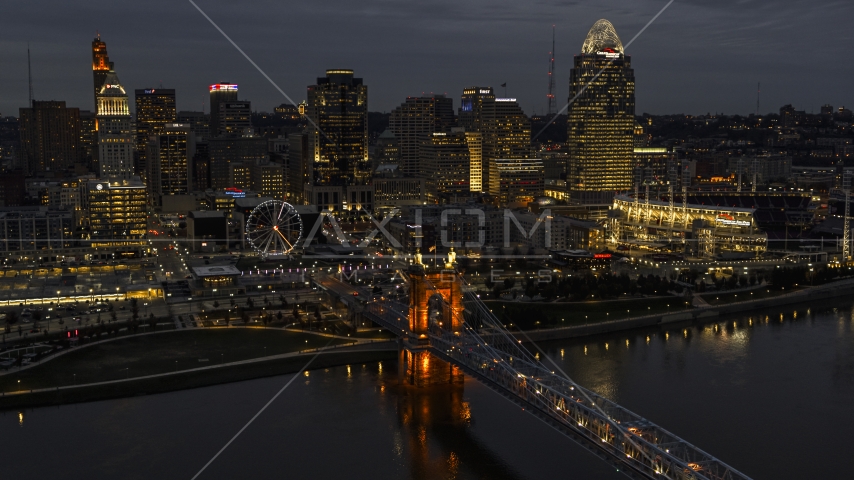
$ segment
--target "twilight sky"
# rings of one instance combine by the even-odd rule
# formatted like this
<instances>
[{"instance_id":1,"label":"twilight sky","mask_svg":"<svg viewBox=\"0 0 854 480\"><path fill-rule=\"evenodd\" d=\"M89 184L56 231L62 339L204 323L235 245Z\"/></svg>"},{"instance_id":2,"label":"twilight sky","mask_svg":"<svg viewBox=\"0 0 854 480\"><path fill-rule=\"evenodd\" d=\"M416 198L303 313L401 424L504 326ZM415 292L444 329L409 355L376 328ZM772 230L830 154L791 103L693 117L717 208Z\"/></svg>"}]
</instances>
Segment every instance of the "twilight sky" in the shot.
<instances>
[{"instance_id":1,"label":"twilight sky","mask_svg":"<svg viewBox=\"0 0 854 480\"><path fill-rule=\"evenodd\" d=\"M195 0L294 101L305 99L305 88L328 68L353 68L369 87L369 109L388 112L408 96L426 92L449 93L456 109L464 86L495 86L497 94L504 95L500 83L508 83L507 96L516 97L528 114L544 112L552 24L556 25L556 83L559 108L566 102L572 55L579 52L589 27L600 17L610 20L626 44L668 0L489 0L425 0L417 3L397 0ZM854 3L846 0L676 0L627 50L635 68L637 113L750 113L755 111L757 81L762 83L760 112L775 111L790 102L797 108L817 112L821 104L854 106L852 79L854 60L849 50L853 37ZM120 78L132 97L133 88L176 88L179 110L207 110L207 85L221 81L239 83L241 99L252 100L254 110L267 111L286 100L185 0L148 0L144 2L93 0L4 0L0 5L0 115L15 115L27 102L27 41L31 44L35 99L64 100L71 106L93 110L90 43L99 30Z\"/></svg>"}]
</instances>

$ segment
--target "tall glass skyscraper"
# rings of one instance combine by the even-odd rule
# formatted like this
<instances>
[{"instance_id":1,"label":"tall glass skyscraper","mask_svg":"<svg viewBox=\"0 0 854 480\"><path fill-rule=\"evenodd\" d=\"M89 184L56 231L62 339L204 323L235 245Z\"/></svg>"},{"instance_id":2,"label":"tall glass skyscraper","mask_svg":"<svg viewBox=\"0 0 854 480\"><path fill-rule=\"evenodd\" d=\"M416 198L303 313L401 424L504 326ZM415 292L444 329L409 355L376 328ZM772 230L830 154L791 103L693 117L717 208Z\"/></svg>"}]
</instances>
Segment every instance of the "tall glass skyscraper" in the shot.
<instances>
[{"instance_id":1,"label":"tall glass skyscraper","mask_svg":"<svg viewBox=\"0 0 854 480\"><path fill-rule=\"evenodd\" d=\"M629 57L624 55L623 46L612 24L604 18L596 22L590 30L583 45L581 54L575 56L570 78L568 122L568 136L567 193L573 203L585 205L605 205L611 203L615 192L629 190L632 185L633 137L635 106L635 87L634 74Z\"/></svg>"},{"instance_id":2,"label":"tall glass skyscraper","mask_svg":"<svg viewBox=\"0 0 854 480\"><path fill-rule=\"evenodd\" d=\"M308 87L308 102L306 114L320 130L310 126L309 145L310 156L309 181L316 185L342 186L367 183L370 179L371 169L368 157L367 114L367 88L360 77L355 79L353 70L334 69L326 71L326 77L317 78L317 84Z\"/></svg>"},{"instance_id":3,"label":"tall glass skyscraper","mask_svg":"<svg viewBox=\"0 0 854 480\"><path fill-rule=\"evenodd\" d=\"M155 89L135 89L136 120L136 142L137 162L135 166L136 171L139 175L147 171L146 157L149 138L157 135L164 130L166 124L176 123L177 115L175 89Z\"/></svg>"}]
</instances>

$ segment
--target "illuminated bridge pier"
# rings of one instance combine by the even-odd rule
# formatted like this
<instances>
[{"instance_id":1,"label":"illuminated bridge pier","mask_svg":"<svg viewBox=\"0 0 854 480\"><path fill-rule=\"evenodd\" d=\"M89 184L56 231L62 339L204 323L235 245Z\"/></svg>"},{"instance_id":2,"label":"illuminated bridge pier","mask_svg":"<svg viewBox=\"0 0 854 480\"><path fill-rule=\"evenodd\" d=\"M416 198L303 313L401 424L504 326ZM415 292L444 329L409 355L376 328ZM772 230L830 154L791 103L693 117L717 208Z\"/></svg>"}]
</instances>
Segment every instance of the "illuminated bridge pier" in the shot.
<instances>
[{"instance_id":1,"label":"illuminated bridge pier","mask_svg":"<svg viewBox=\"0 0 854 480\"><path fill-rule=\"evenodd\" d=\"M666 479L745 479L749 478L723 462L670 432L611 401L578 385L570 379L548 368L528 352L504 327L476 295L465 291L463 279L448 262L445 269L431 269L419 264L409 269L410 306L391 301L372 301L365 304L361 314L398 335L401 343L401 371L407 382L414 385L429 381L458 382L461 378L459 371L470 375L614 465L622 472L633 478ZM443 374L434 375L436 369Z\"/></svg>"}]
</instances>

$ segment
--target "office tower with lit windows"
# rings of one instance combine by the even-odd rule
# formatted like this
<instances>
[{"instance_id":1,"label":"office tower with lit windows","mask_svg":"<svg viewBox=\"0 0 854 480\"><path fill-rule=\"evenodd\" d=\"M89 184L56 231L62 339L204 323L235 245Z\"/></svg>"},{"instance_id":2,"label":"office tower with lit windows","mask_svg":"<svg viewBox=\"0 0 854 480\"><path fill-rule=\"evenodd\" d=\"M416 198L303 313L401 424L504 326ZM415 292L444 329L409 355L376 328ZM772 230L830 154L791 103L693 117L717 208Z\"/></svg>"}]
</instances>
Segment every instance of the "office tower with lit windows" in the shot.
<instances>
[{"instance_id":1,"label":"office tower with lit windows","mask_svg":"<svg viewBox=\"0 0 854 480\"><path fill-rule=\"evenodd\" d=\"M80 159L81 152L80 141L80 113L78 108L67 108L64 101L34 101L31 107L19 109L19 127L21 143L20 154L21 165L29 175L39 175L49 172L61 172L68 169Z\"/></svg>"},{"instance_id":2,"label":"office tower with lit windows","mask_svg":"<svg viewBox=\"0 0 854 480\"><path fill-rule=\"evenodd\" d=\"M211 137L210 122L211 120L210 115L203 112L195 111L179 111L177 114L177 119L176 123L189 124L195 135L197 143L208 139Z\"/></svg>"},{"instance_id":3,"label":"office tower with lit windows","mask_svg":"<svg viewBox=\"0 0 854 480\"><path fill-rule=\"evenodd\" d=\"M499 159L495 161L494 169L498 184L497 195L500 203L504 205L515 203L528 204L544 194L544 167L541 159Z\"/></svg>"},{"instance_id":4,"label":"office tower with lit windows","mask_svg":"<svg viewBox=\"0 0 854 480\"><path fill-rule=\"evenodd\" d=\"M531 150L531 123L514 98L497 98L491 87L475 87L464 88L459 111L459 124L467 132L481 133L481 153L479 165L474 168L480 171L482 180L478 183L472 182L472 191L481 191L498 195L497 177L494 168L495 161L500 158L509 159L523 159L529 157Z\"/></svg>"},{"instance_id":5,"label":"office tower with lit windows","mask_svg":"<svg viewBox=\"0 0 854 480\"><path fill-rule=\"evenodd\" d=\"M111 70L107 75L96 97L97 102L96 121L99 173L101 178L108 178L112 177L127 179L134 175L134 139L131 129L131 118L128 103L128 97L115 72Z\"/></svg>"},{"instance_id":6,"label":"office tower with lit windows","mask_svg":"<svg viewBox=\"0 0 854 480\"><path fill-rule=\"evenodd\" d=\"M368 156L367 113L368 90L361 78L355 78L353 70L341 69L326 70L326 76L317 79L317 84L308 87L308 100L305 113L314 125L309 125L309 170L310 184L317 186L342 186L368 183L371 175L371 170Z\"/></svg>"},{"instance_id":7,"label":"office tower with lit windows","mask_svg":"<svg viewBox=\"0 0 854 480\"><path fill-rule=\"evenodd\" d=\"M426 181L426 189L429 197L435 201L454 195L466 194L470 193L470 156L468 142L465 132L433 132L426 137L419 149L419 163L422 167L422 173Z\"/></svg>"},{"instance_id":8,"label":"office tower with lit windows","mask_svg":"<svg viewBox=\"0 0 854 480\"><path fill-rule=\"evenodd\" d=\"M496 98L494 93L492 87L469 87L464 89L458 116L459 125L469 131L482 131L484 106L492 104Z\"/></svg>"},{"instance_id":9,"label":"office tower with lit windows","mask_svg":"<svg viewBox=\"0 0 854 480\"><path fill-rule=\"evenodd\" d=\"M417 177L425 175L425 169L419 164L421 143L429 140L432 133L447 133L454 124L453 100L443 95L425 95L420 97L408 97L405 102L392 111L389 121L389 128L397 140L400 156L400 172L407 177Z\"/></svg>"},{"instance_id":10,"label":"office tower with lit windows","mask_svg":"<svg viewBox=\"0 0 854 480\"><path fill-rule=\"evenodd\" d=\"M575 100L570 103L567 122L568 138L567 192L569 200L578 205L602 206L610 204L616 192L632 189L633 172L635 93L634 74L629 56L624 55L622 44L612 24L603 19L596 22L590 30L583 44L581 54L575 56L570 78L569 98Z\"/></svg>"},{"instance_id":11,"label":"office tower with lit windows","mask_svg":"<svg viewBox=\"0 0 854 480\"><path fill-rule=\"evenodd\" d=\"M97 109L97 96L109 73L114 67L113 63L109 59L106 43L102 41L99 33L92 43L92 63L95 103Z\"/></svg>"},{"instance_id":12,"label":"office tower with lit windows","mask_svg":"<svg viewBox=\"0 0 854 480\"><path fill-rule=\"evenodd\" d=\"M386 129L378 138L374 147L374 155L372 165L374 170L381 165L394 165L399 167L400 163L400 152L399 143L395 135L390 129Z\"/></svg>"},{"instance_id":13,"label":"office tower with lit windows","mask_svg":"<svg viewBox=\"0 0 854 480\"><path fill-rule=\"evenodd\" d=\"M83 197L85 213L88 224L88 238L94 251L92 259L126 257L137 257L142 255L148 242L145 238L147 230L147 194L146 187L138 177L132 177L128 179L108 179L90 180L86 182Z\"/></svg>"},{"instance_id":14,"label":"office tower with lit windows","mask_svg":"<svg viewBox=\"0 0 854 480\"><path fill-rule=\"evenodd\" d=\"M186 195L192 191L192 160L195 154L195 138L190 126L185 124L166 124L161 132L149 138L147 156L147 181L149 193L155 205L162 205L162 197L169 195Z\"/></svg>"},{"instance_id":15,"label":"office tower with lit windows","mask_svg":"<svg viewBox=\"0 0 854 480\"><path fill-rule=\"evenodd\" d=\"M141 174L147 170L146 163L146 156L148 139L161 133L167 124L177 123L176 102L175 89L153 89L135 89L136 130L136 160L135 168L136 172Z\"/></svg>"},{"instance_id":16,"label":"office tower with lit windows","mask_svg":"<svg viewBox=\"0 0 854 480\"><path fill-rule=\"evenodd\" d=\"M238 102L238 85L229 83L218 83L209 86L210 95L210 135L213 137L220 135L220 105L226 102Z\"/></svg>"},{"instance_id":17,"label":"office tower with lit windows","mask_svg":"<svg viewBox=\"0 0 854 480\"><path fill-rule=\"evenodd\" d=\"M469 162L470 188L471 192L483 192L483 136L481 132L472 131L470 132L463 129L469 152L470 164Z\"/></svg>"},{"instance_id":18,"label":"office tower with lit windows","mask_svg":"<svg viewBox=\"0 0 854 480\"><path fill-rule=\"evenodd\" d=\"M286 173L284 167L281 163L269 162L251 164L251 189L265 197L269 197L282 200L286 198Z\"/></svg>"},{"instance_id":19,"label":"office tower with lit windows","mask_svg":"<svg viewBox=\"0 0 854 480\"><path fill-rule=\"evenodd\" d=\"M246 137L218 137L208 140L209 170L211 189L220 190L231 187L231 165L249 164L266 161L269 157L267 150L267 141L264 137L250 136Z\"/></svg>"},{"instance_id":20,"label":"office tower with lit windows","mask_svg":"<svg viewBox=\"0 0 854 480\"><path fill-rule=\"evenodd\" d=\"M219 104L218 127L217 136L243 136L248 134L252 135L251 118L251 102L247 101L228 101Z\"/></svg>"},{"instance_id":21,"label":"office tower with lit windows","mask_svg":"<svg viewBox=\"0 0 854 480\"><path fill-rule=\"evenodd\" d=\"M493 102L484 104L483 117L481 128L483 147L483 160L482 164L483 180L483 190L497 196L499 187L497 177L494 166L497 159L528 159L531 154L531 124L529 119L518 104L515 98L496 98Z\"/></svg>"}]
</instances>

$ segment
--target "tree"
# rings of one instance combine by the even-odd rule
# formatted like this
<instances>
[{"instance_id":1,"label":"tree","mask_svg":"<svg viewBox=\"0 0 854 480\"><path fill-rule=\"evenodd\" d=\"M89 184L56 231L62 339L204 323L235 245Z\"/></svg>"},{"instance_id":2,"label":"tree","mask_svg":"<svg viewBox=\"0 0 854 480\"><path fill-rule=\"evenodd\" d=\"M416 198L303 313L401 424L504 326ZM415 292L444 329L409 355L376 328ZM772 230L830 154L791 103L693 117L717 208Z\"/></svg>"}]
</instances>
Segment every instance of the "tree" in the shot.
<instances>
[{"instance_id":1,"label":"tree","mask_svg":"<svg viewBox=\"0 0 854 480\"><path fill-rule=\"evenodd\" d=\"M250 309L254 308L254 303L252 299L253 298L247 298L246 305L248 309Z\"/></svg>"},{"instance_id":2,"label":"tree","mask_svg":"<svg viewBox=\"0 0 854 480\"><path fill-rule=\"evenodd\" d=\"M139 310L138 299L134 298L130 301L131 306L132 320L136 322L139 316Z\"/></svg>"},{"instance_id":3,"label":"tree","mask_svg":"<svg viewBox=\"0 0 854 480\"><path fill-rule=\"evenodd\" d=\"M112 322L116 322L117 320L117 315L115 311L111 311L110 314L111 320Z\"/></svg>"},{"instance_id":4,"label":"tree","mask_svg":"<svg viewBox=\"0 0 854 480\"><path fill-rule=\"evenodd\" d=\"M276 313L276 317L280 322L283 318L283 315L281 311L280 311Z\"/></svg>"},{"instance_id":5,"label":"tree","mask_svg":"<svg viewBox=\"0 0 854 480\"><path fill-rule=\"evenodd\" d=\"M34 310L32 313L32 318L34 323L38 323L42 316L42 314L40 310Z\"/></svg>"},{"instance_id":6,"label":"tree","mask_svg":"<svg viewBox=\"0 0 854 480\"><path fill-rule=\"evenodd\" d=\"M218 309L220 305L218 301L215 300L213 303L214 308L217 309Z\"/></svg>"},{"instance_id":7,"label":"tree","mask_svg":"<svg viewBox=\"0 0 854 480\"><path fill-rule=\"evenodd\" d=\"M157 322L156 319L153 313L152 312L149 316L149 324L151 327L153 332L156 328L156 326Z\"/></svg>"},{"instance_id":8,"label":"tree","mask_svg":"<svg viewBox=\"0 0 854 480\"><path fill-rule=\"evenodd\" d=\"M246 310L242 310L241 315L241 319L245 325L248 325L250 319L249 315Z\"/></svg>"}]
</instances>

